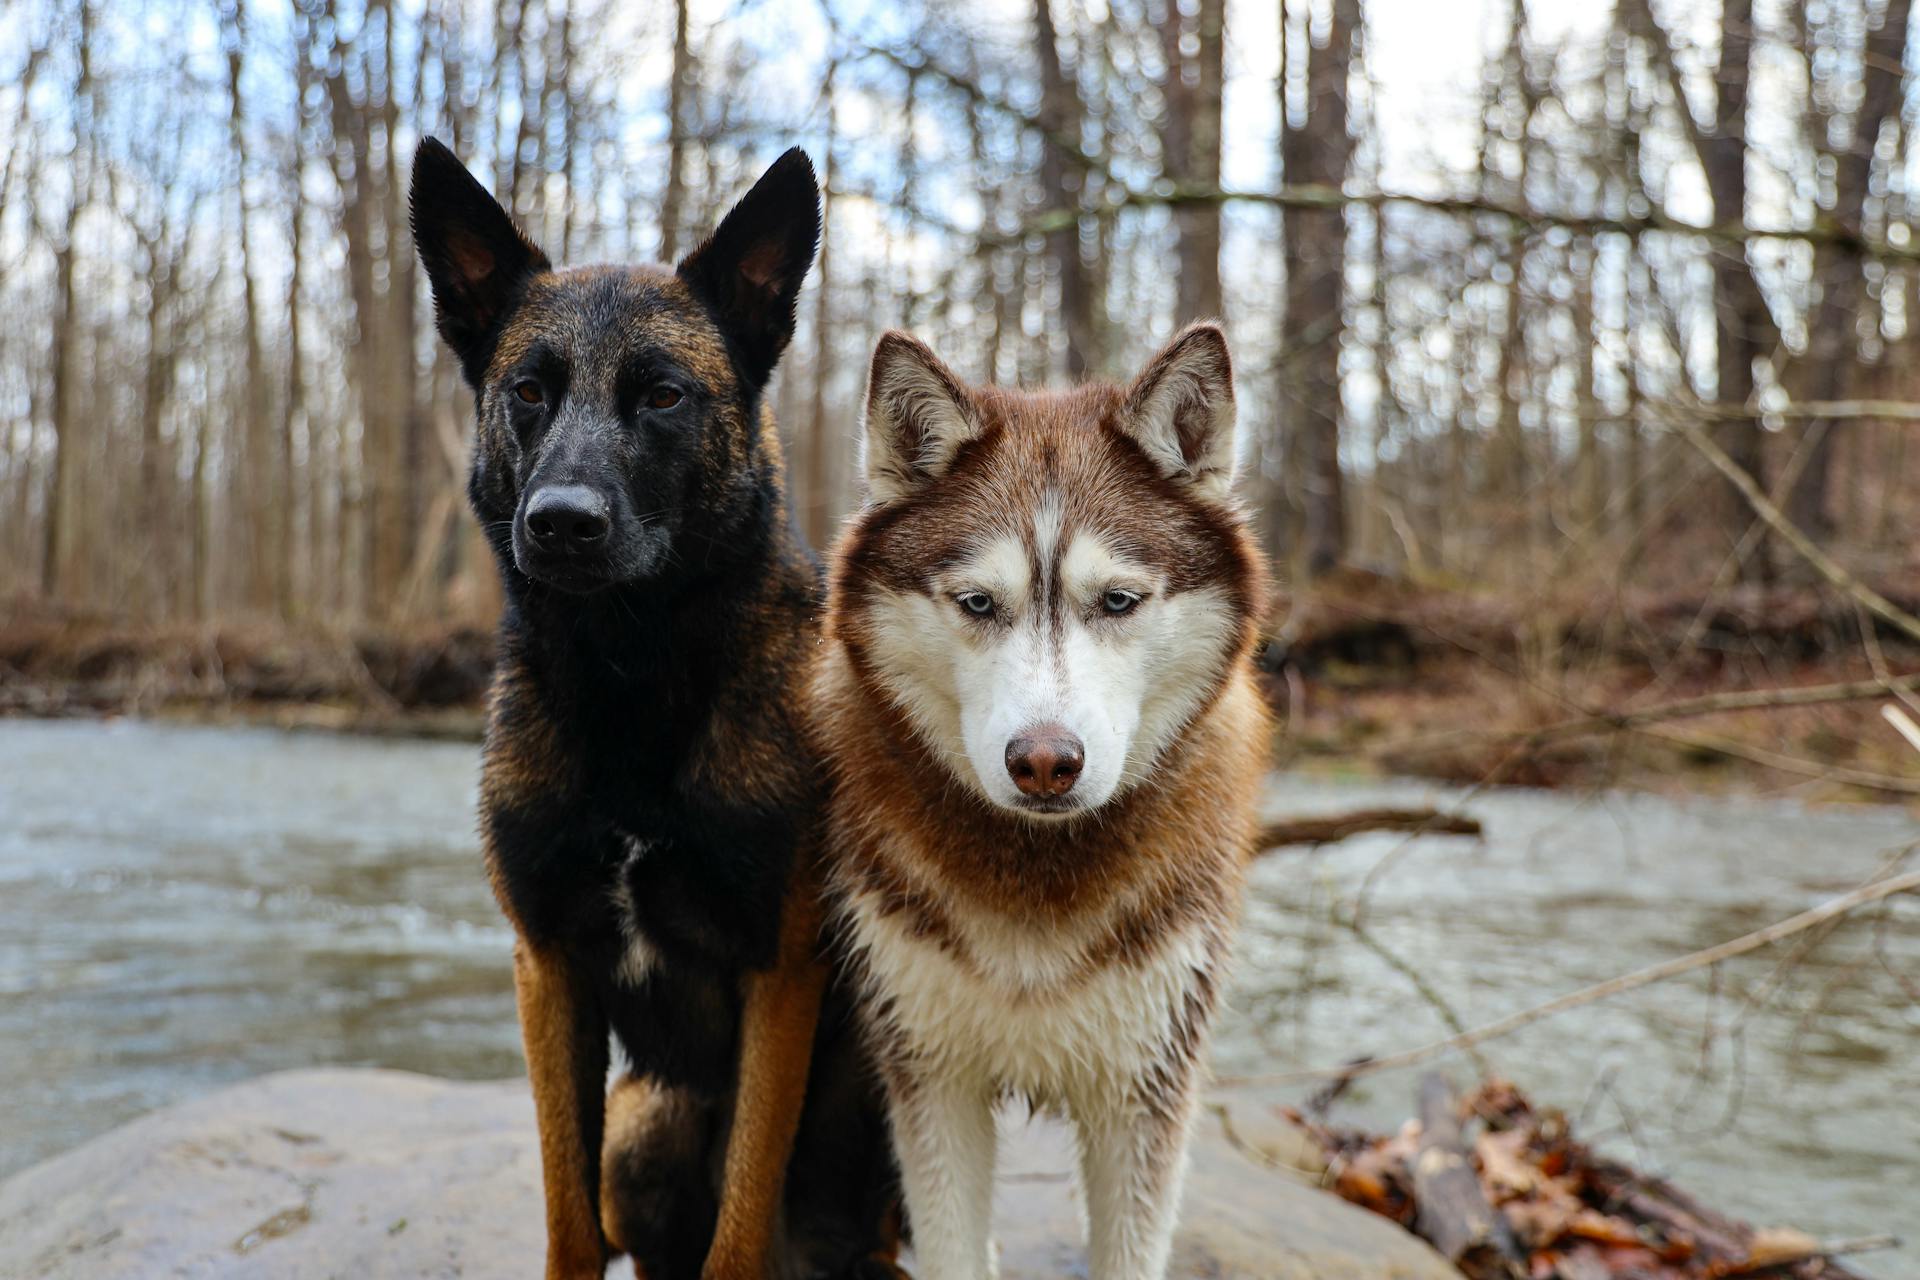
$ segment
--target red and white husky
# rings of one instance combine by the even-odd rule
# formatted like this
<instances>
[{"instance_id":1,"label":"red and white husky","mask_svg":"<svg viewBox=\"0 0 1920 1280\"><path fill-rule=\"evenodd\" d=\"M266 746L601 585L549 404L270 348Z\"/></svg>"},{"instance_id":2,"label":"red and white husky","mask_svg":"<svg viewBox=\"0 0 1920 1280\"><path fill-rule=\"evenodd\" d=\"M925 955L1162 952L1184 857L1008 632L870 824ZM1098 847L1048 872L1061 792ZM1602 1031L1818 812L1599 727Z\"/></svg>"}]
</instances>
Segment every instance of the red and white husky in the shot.
<instances>
[{"instance_id":1,"label":"red and white husky","mask_svg":"<svg viewBox=\"0 0 1920 1280\"><path fill-rule=\"evenodd\" d=\"M983 1280L995 1270L989 1228L996 1104L1008 1096L1064 1111L1079 1130L1094 1280L1157 1280L1166 1270L1207 1034L1240 905L1270 727L1248 664L1265 587L1261 563L1234 498L1234 403L1228 346L1219 328L1201 324L1183 332L1131 383L1041 393L964 385L917 339L890 332L873 354L866 412L865 469L870 498L837 549L825 648L814 686L818 739L832 770L829 845L842 930L862 975L866 1015L885 1075L919 1273L926 1280Z\"/></svg>"}]
</instances>

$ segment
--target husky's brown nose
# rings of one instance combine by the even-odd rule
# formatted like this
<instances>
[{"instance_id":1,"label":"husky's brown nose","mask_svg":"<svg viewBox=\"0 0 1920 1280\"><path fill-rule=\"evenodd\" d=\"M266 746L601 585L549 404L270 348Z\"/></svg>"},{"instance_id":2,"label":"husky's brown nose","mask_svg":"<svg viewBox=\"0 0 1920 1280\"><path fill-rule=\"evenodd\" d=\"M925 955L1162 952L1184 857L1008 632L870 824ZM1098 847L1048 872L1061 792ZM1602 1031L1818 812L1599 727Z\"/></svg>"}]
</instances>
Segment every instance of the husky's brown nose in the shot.
<instances>
[{"instance_id":1,"label":"husky's brown nose","mask_svg":"<svg viewBox=\"0 0 1920 1280\"><path fill-rule=\"evenodd\" d=\"M1007 770L1018 788L1025 795L1042 798L1062 796L1072 790L1083 767L1084 754L1082 741L1062 726L1050 724L1042 726L1009 742L1004 756Z\"/></svg>"}]
</instances>

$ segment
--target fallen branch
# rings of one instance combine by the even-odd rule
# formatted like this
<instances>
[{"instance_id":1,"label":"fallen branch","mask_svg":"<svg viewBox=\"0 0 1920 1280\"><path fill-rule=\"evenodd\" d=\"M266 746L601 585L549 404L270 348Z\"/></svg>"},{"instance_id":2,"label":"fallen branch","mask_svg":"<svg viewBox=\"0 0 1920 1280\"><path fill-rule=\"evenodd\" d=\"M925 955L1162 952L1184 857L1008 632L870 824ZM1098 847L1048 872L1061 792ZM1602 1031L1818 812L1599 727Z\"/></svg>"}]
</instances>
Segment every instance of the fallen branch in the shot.
<instances>
[{"instance_id":1,"label":"fallen branch","mask_svg":"<svg viewBox=\"0 0 1920 1280\"><path fill-rule=\"evenodd\" d=\"M1524 1274L1524 1258L1504 1217L1489 1203L1471 1163L1455 1099L1444 1077L1430 1072L1420 1083L1418 1105L1421 1127L1411 1173L1416 1215L1413 1229L1450 1263L1459 1265L1471 1255L1475 1272Z\"/></svg>"},{"instance_id":2,"label":"fallen branch","mask_svg":"<svg viewBox=\"0 0 1920 1280\"><path fill-rule=\"evenodd\" d=\"M1438 1056L1476 1046L1507 1035L1555 1015L1755 951L1892 896L1920 890L1920 870L1864 885L1839 897L1752 933L1596 984L1470 1030L1403 1052L1334 1066L1277 1073L1220 1078L1221 1085L1268 1085L1309 1082L1340 1076L1359 1076L1416 1065Z\"/></svg>"},{"instance_id":3,"label":"fallen branch","mask_svg":"<svg viewBox=\"0 0 1920 1280\"><path fill-rule=\"evenodd\" d=\"M1262 852L1283 847L1333 843L1361 834L1376 832L1478 836L1483 834L1482 823L1470 817L1429 808L1411 809L1381 808L1323 817L1283 820L1267 824L1261 830L1256 848Z\"/></svg>"}]
</instances>

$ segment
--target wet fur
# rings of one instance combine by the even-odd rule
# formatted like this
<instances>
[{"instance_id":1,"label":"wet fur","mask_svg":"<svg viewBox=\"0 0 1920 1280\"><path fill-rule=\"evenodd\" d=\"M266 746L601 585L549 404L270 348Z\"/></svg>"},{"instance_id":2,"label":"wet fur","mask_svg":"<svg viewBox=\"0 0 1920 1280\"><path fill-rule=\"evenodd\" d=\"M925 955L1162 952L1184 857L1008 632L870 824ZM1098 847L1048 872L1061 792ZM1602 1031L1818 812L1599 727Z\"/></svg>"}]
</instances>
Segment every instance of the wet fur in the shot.
<instances>
[{"instance_id":1,"label":"wet fur","mask_svg":"<svg viewBox=\"0 0 1920 1280\"><path fill-rule=\"evenodd\" d=\"M478 426L469 498L499 564L505 597L481 781L481 830L489 877L516 932L516 987L540 1131L549 1238L548 1276L601 1275L610 1240L648 1280L730 1276L801 1276L863 1274L872 1253L890 1257L895 1183L873 1071L853 1029L847 994L820 966L816 896L819 777L802 739L798 702L816 634L818 568L790 523L776 434L761 394L792 326L794 299L818 230L796 206L817 199L804 158L791 152L713 239L678 267L552 269L444 149L429 141L415 163L415 235L434 285L439 323L476 392ZM581 595L528 575L515 534L529 480L563 466L608 488L626 507L606 558L617 584ZM528 375L550 388L551 420L532 430L511 389ZM684 413L650 416L638 391L660 376L685 389ZM628 1063L609 1103L605 1090L609 1030ZM784 271L770 292L739 283Z\"/></svg>"},{"instance_id":2,"label":"wet fur","mask_svg":"<svg viewBox=\"0 0 1920 1280\"><path fill-rule=\"evenodd\" d=\"M1156 370L1184 375L1180 339L1136 383L1047 393L965 387L927 353L883 338L873 373L870 406L867 470L876 500L851 523L835 553L826 644L814 684L815 731L832 772L828 835L834 902L859 969L864 1017L883 1064L923 1278L979 1280L991 1272L989 1228L994 1103L1009 1096L1066 1112L1080 1129L1094 1280L1155 1280L1164 1270L1200 1067L1240 905L1269 728L1249 667L1264 586L1261 563L1231 496L1231 395L1224 340L1214 331L1192 340L1219 366L1196 398L1156 404L1158 429L1140 427ZM1154 667L1172 711L1158 730L1143 716L1117 790L1095 811L1063 820L1036 818L992 801L940 683L941 655L984 640L939 620L958 567L978 562L995 539L1018 538L1031 583L1054 581L1080 533L1152 575L1158 608L1189 602L1220 626ZM898 643L899 618L917 618L918 653Z\"/></svg>"}]
</instances>

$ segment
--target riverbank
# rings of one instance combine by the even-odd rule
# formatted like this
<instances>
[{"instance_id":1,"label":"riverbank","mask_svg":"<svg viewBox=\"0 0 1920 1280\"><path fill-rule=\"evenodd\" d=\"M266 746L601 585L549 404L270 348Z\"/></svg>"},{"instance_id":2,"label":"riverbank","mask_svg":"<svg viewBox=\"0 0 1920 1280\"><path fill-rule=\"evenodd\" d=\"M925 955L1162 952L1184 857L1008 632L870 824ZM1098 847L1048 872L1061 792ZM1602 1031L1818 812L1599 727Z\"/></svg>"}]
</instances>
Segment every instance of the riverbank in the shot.
<instances>
[{"instance_id":1,"label":"riverbank","mask_svg":"<svg viewBox=\"0 0 1920 1280\"><path fill-rule=\"evenodd\" d=\"M1561 599L1452 587L1441 590L1350 571L1278 600L1259 661L1263 686L1279 720L1275 764L1346 776L1416 776L1465 785L1514 784L1566 789L1625 788L1662 793L1777 793L1824 801L1912 802L1920 796L1914 753L1880 717L1885 684L1920 671L1920 646L1887 627L1869 627L1851 601L1809 588L1736 588L1706 595L1570 592ZM318 628L263 621L148 626L109 617L56 614L16 601L0 628L0 715L137 717L477 740L494 645L490 627L478 622L421 623L405 627ZM1894 598L1920 609L1920 593L1883 583Z\"/></svg>"}]
</instances>

